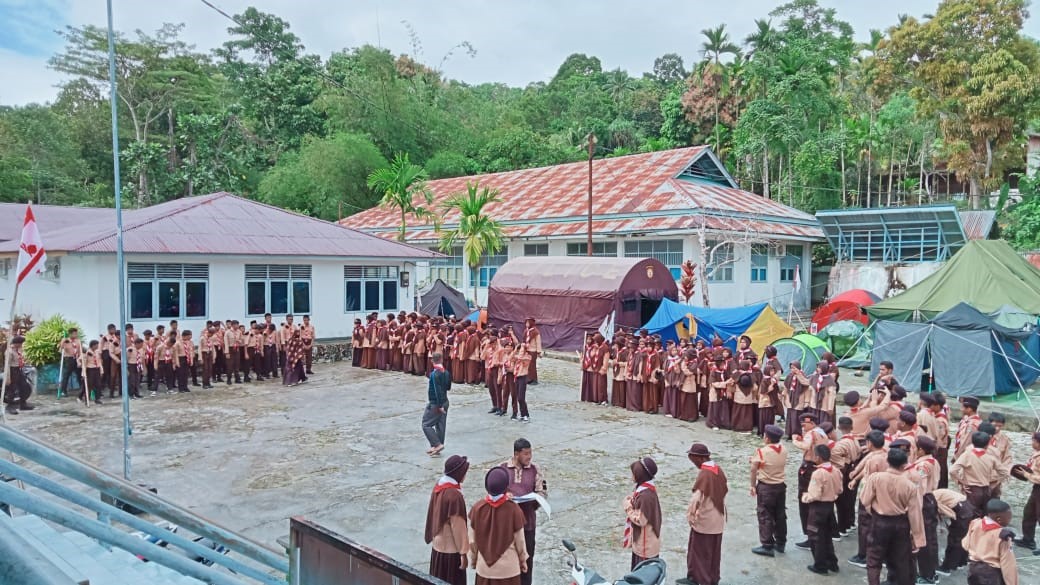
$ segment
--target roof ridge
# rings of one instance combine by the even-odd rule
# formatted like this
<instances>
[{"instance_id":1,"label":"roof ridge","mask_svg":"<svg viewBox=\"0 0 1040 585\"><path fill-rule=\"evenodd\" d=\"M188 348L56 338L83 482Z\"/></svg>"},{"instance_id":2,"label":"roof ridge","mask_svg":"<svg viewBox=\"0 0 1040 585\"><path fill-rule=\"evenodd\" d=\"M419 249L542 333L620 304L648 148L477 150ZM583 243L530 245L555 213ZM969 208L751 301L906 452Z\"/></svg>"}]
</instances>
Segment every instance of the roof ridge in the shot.
<instances>
[{"instance_id":1,"label":"roof ridge","mask_svg":"<svg viewBox=\"0 0 1040 585\"><path fill-rule=\"evenodd\" d=\"M172 203L188 199L197 199L198 201L193 202L171 213L154 217L129 226L124 225L122 231L125 233L145 226L195 208L201 205L215 200L223 196L228 196L232 194L225 192L217 192L209 194L185 198L180 198L167 201L154 206L130 210L132 212L139 212L159 207L168 203ZM114 236L118 236L118 229L112 233L107 233L95 239L80 243L76 248L77 251L81 249L98 243L103 240Z\"/></svg>"}]
</instances>

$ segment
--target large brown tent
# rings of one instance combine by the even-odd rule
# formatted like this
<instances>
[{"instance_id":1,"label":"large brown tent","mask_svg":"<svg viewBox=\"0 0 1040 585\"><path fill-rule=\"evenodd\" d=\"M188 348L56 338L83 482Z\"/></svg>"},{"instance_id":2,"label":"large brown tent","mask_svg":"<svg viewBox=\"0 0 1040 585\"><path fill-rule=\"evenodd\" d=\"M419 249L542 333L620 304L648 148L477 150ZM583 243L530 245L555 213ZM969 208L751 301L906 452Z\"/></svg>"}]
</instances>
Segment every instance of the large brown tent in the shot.
<instances>
[{"instance_id":1,"label":"large brown tent","mask_svg":"<svg viewBox=\"0 0 1040 585\"><path fill-rule=\"evenodd\" d=\"M488 308L489 323L496 327L511 325L519 336L526 318L534 318L540 330L544 347L567 350L582 348L584 332L597 330L611 313L615 311L615 325L636 329L652 317L663 299L677 300L677 286L668 269L658 260L646 258L546 257L521 257L509 261L498 269L489 287Z\"/></svg>"}]
</instances>

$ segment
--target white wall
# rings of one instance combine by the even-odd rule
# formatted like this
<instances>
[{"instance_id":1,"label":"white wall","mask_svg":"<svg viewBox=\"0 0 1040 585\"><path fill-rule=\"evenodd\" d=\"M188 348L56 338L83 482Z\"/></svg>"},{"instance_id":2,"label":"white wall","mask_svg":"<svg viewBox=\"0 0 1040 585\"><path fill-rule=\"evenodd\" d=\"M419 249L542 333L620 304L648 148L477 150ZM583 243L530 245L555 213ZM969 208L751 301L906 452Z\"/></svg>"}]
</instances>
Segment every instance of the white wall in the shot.
<instances>
[{"instance_id":1,"label":"white wall","mask_svg":"<svg viewBox=\"0 0 1040 585\"><path fill-rule=\"evenodd\" d=\"M196 263L209 264L209 278L207 290L207 316L200 319L179 319L180 328L199 332L205 325L205 321L235 319L246 322L263 317L246 316L244 264L308 264L312 266L310 315L317 330L318 337L323 339L348 337L352 333L354 319L363 317L366 311L346 313L343 265L394 266L411 274L411 285L407 288L399 287L398 310L412 311L414 307L415 281L415 266L409 262L391 262L293 258L200 256L186 255L126 255L127 262ZM114 255L73 255L61 257L60 277L56 282L35 277L25 282L20 290L16 310L17 314L30 314L37 321L58 313L77 322L85 329L82 336L93 338L102 332L107 324L119 322L117 271ZM0 278L0 310L5 321L10 307L14 279L13 270L7 279ZM168 319L130 320L138 332L168 323Z\"/></svg>"},{"instance_id":2,"label":"white wall","mask_svg":"<svg viewBox=\"0 0 1040 585\"><path fill-rule=\"evenodd\" d=\"M828 298L852 289L865 289L882 298L886 298L896 295L913 286L937 271L943 266L944 262L925 262L902 264L886 264L879 262L843 262L832 267L829 278L827 294Z\"/></svg>"},{"instance_id":3,"label":"white wall","mask_svg":"<svg viewBox=\"0 0 1040 585\"><path fill-rule=\"evenodd\" d=\"M789 247L801 247L804 252L800 271L801 287L798 293L794 293L792 282L780 282L780 258L770 252L766 283L751 282L750 247L742 244L736 247L732 282L713 281L708 283L709 296L711 307L733 307L764 302L769 302L778 313L783 314L789 309L793 298L795 310L804 310L810 307L811 244L798 241L779 241ZM568 243L586 242L584 238L569 240L534 240L530 241L512 240L506 244L510 259L523 256L524 244L548 244L549 256L565 256ZM671 239L683 239L683 258L699 263L699 237L695 234L679 236L645 236L642 240ZM460 289L468 299L473 299L473 289L468 266L463 271L463 283ZM618 242L618 256L624 257L624 237L614 238L595 238L594 242ZM487 305L487 287L477 287L477 303L482 306ZM421 263L416 271L420 282L429 279L429 271L426 263ZM701 291L698 284L697 293L690 303L698 306L703 305Z\"/></svg>"}]
</instances>

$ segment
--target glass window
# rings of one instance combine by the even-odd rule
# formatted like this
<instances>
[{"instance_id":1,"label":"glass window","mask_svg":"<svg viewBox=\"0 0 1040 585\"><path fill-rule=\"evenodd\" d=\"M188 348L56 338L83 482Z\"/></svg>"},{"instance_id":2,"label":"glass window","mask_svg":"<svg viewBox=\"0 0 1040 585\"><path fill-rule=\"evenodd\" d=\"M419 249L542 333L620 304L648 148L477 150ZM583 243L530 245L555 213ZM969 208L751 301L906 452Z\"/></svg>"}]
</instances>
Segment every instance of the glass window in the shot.
<instances>
[{"instance_id":1,"label":"glass window","mask_svg":"<svg viewBox=\"0 0 1040 585\"><path fill-rule=\"evenodd\" d=\"M130 315L131 319L149 319L153 318L153 284L150 282L130 282Z\"/></svg>"},{"instance_id":2,"label":"glass window","mask_svg":"<svg viewBox=\"0 0 1040 585\"><path fill-rule=\"evenodd\" d=\"M177 318L181 316L181 307L180 303L181 295L181 282L158 282L159 308L158 314L159 318Z\"/></svg>"},{"instance_id":3,"label":"glass window","mask_svg":"<svg viewBox=\"0 0 1040 585\"><path fill-rule=\"evenodd\" d=\"M436 247L430 248L431 251L446 254L446 258L429 261L429 278L431 283L438 278L453 287L460 288L463 286L463 270L464 264L462 256L462 246L455 246L450 253L446 253Z\"/></svg>"},{"instance_id":4,"label":"glass window","mask_svg":"<svg viewBox=\"0 0 1040 585\"><path fill-rule=\"evenodd\" d=\"M383 281L383 303L382 310L396 310L398 305L398 282L389 280L387 281Z\"/></svg>"},{"instance_id":5,"label":"glass window","mask_svg":"<svg viewBox=\"0 0 1040 585\"><path fill-rule=\"evenodd\" d=\"M630 240L624 242L624 257L651 258L657 259L668 267L674 279L681 278L681 269L683 250L683 240Z\"/></svg>"},{"instance_id":6,"label":"glass window","mask_svg":"<svg viewBox=\"0 0 1040 585\"><path fill-rule=\"evenodd\" d=\"M593 242L593 256L598 257L617 257L617 242ZM588 246L586 241L579 243L567 243L567 256L588 256Z\"/></svg>"},{"instance_id":7,"label":"glass window","mask_svg":"<svg viewBox=\"0 0 1040 585\"><path fill-rule=\"evenodd\" d=\"M362 290L360 281L345 281L345 311L350 312L361 311L361 306Z\"/></svg>"},{"instance_id":8,"label":"glass window","mask_svg":"<svg viewBox=\"0 0 1040 585\"><path fill-rule=\"evenodd\" d=\"M269 312L273 314L285 314L289 313L289 299L288 292L289 286L287 281L272 281L269 283L270 291L270 308Z\"/></svg>"},{"instance_id":9,"label":"glass window","mask_svg":"<svg viewBox=\"0 0 1040 585\"><path fill-rule=\"evenodd\" d=\"M733 243L722 243L712 240L707 240L705 244L705 248L704 252L706 259L707 272L709 281L716 282L733 282L734 247Z\"/></svg>"},{"instance_id":10,"label":"glass window","mask_svg":"<svg viewBox=\"0 0 1040 585\"><path fill-rule=\"evenodd\" d=\"M263 315L266 311L266 282L249 282L247 285L247 313L250 315Z\"/></svg>"},{"instance_id":11,"label":"glass window","mask_svg":"<svg viewBox=\"0 0 1040 585\"><path fill-rule=\"evenodd\" d=\"M752 244L751 249L750 261L751 269L751 282L768 282L768 246L764 244Z\"/></svg>"},{"instance_id":12,"label":"glass window","mask_svg":"<svg viewBox=\"0 0 1040 585\"><path fill-rule=\"evenodd\" d=\"M475 271L470 269L470 283L477 282L478 287L487 287L497 271L497 268L505 264L508 260L507 250L503 247L497 254L491 256L485 255L481 258L480 267Z\"/></svg>"},{"instance_id":13,"label":"glass window","mask_svg":"<svg viewBox=\"0 0 1040 585\"><path fill-rule=\"evenodd\" d=\"M541 244L524 244L524 256L548 256L548 243L543 243Z\"/></svg>"},{"instance_id":14,"label":"glass window","mask_svg":"<svg viewBox=\"0 0 1040 585\"><path fill-rule=\"evenodd\" d=\"M365 281L364 284L365 297L364 295L365 302L364 306L366 311L380 310L380 281Z\"/></svg>"},{"instance_id":15,"label":"glass window","mask_svg":"<svg viewBox=\"0 0 1040 585\"><path fill-rule=\"evenodd\" d=\"M293 281L292 286L293 293L292 300L292 312L298 314L306 314L310 313L310 281Z\"/></svg>"},{"instance_id":16,"label":"glass window","mask_svg":"<svg viewBox=\"0 0 1040 585\"><path fill-rule=\"evenodd\" d=\"M799 244L786 246L786 254L780 258L780 280L783 282L793 282L795 279L795 269L802 264L803 254L803 247Z\"/></svg>"},{"instance_id":17,"label":"glass window","mask_svg":"<svg viewBox=\"0 0 1040 585\"><path fill-rule=\"evenodd\" d=\"M207 298L206 283L202 282L187 282L185 285L185 296L186 300L184 317L195 318L204 318L207 314Z\"/></svg>"}]
</instances>

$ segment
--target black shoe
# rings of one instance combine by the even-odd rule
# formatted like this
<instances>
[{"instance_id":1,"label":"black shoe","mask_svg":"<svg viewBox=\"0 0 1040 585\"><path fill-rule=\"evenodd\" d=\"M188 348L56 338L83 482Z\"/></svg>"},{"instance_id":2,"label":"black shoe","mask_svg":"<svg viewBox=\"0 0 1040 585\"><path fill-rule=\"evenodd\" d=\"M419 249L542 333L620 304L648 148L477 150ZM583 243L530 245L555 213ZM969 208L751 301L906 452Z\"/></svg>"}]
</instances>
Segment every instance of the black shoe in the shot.
<instances>
[{"instance_id":1,"label":"black shoe","mask_svg":"<svg viewBox=\"0 0 1040 585\"><path fill-rule=\"evenodd\" d=\"M102 405L103 403L101 399L100 398L96 398L93 402L97 405Z\"/></svg>"},{"instance_id":2,"label":"black shoe","mask_svg":"<svg viewBox=\"0 0 1040 585\"><path fill-rule=\"evenodd\" d=\"M513 413L510 418L510 420L518 420L518 417L516 413Z\"/></svg>"},{"instance_id":3,"label":"black shoe","mask_svg":"<svg viewBox=\"0 0 1040 585\"><path fill-rule=\"evenodd\" d=\"M504 410L500 409L498 416L504 416L508 413Z\"/></svg>"},{"instance_id":4,"label":"black shoe","mask_svg":"<svg viewBox=\"0 0 1040 585\"><path fill-rule=\"evenodd\" d=\"M862 568L866 568L867 565L865 557L857 555L847 560L849 564Z\"/></svg>"},{"instance_id":5,"label":"black shoe","mask_svg":"<svg viewBox=\"0 0 1040 585\"><path fill-rule=\"evenodd\" d=\"M774 545L774 551L777 553L784 554L785 552L785 545L784 545L776 544L778 545Z\"/></svg>"},{"instance_id":6,"label":"black shoe","mask_svg":"<svg viewBox=\"0 0 1040 585\"><path fill-rule=\"evenodd\" d=\"M499 410L498 408L493 408L488 411L489 414L498 414Z\"/></svg>"},{"instance_id":7,"label":"black shoe","mask_svg":"<svg viewBox=\"0 0 1040 585\"><path fill-rule=\"evenodd\" d=\"M751 552L757 555L769 557L774 557L774 551L773 547L769 546L760 546L752 549Z\"/></svg>"},{"instance_id":8,"label":"black shoe","mask_svg":"<svg viewBox=\"0 0 1040 585\"><path fill-rule=\"evenodd\" d=\"M1016 546L1033 550L1037 548L1035 541L1022 538L1017 538L1013 541Z\"/></svg>"},{"instance_id":9,"label":"black shoe","mask_svg":"<svg viewBox=\"0 0 1040 585\"><path fill-rule=\"evenodd\" d=\"M810 543L807 539L806 541L799 542L795 544L796 547L801 549L808 550L811 548Z\"/></svg>"},{"instance_id":10,"label":"black shoe","mask_svg":"<svg viewBox=\"0 0 1040 585\"><path fill-rule=\"evenodd\" d=\"M8 414L17 415L19 412L18 408L14 404L10 404L5 407L5 412Z\"/></svg>"},{"instance_id":11,"label":"black shoe","mask_svg":"<svg viewBox=\"0 0 1040 585\"><path fill-rule=\"evenodd\" d=\"M828 575L828 570L824 568L818 568L813 564L806 567L810 572L821 575Z\"/></svg>"},{"instance_id":12,"label":"black shoe","mask_svg":"<svg viewBox=\"0 0 1040 585\"><path fill-rule=\"evenodd\" d=\"M304 373L307 375L314 375L313 371L308 370Z\"/></svg>"},{"instance_id":13,"label":"black shoe","mask_svg":"<svg viewBox=\"0 0 1040 585\"><path fill-rule=\"evenodd\" d=\"M826 568L831 572L838 573L840 572L837 564L835 564L828 567Z\"/></svg>"},{"instance_id":14,"label":"black shoe","mask_svg":"<svg viewBox=\"0 0 1040 585\"><path fill-rule=\"evenodd\" d=\"M190 389L184 388L186 389L181 389L177 391L180 393L190 393L191 391Z\"/></svg>"},{"instance_id":15,"label":"black shoe","mask_svg":"<svg viewBox=\"0 0 1040 585\"><path fill-rule=\"evenodd\" d=\"M952 569L946 568L942 566L936 569L936 574L944 577L948 577L952 574Z\"/></svg>"},{"instance_id":16,"label":"black shoe","mask_svg":"<svg viewBox=\"0 0 1040 585\"><path fill-rule=\"evenodd\" d=\"M26 411L30 411L35 409L34 405L28 402L23 401L19 406L18 405L19 410Z\"/></svg>"}]
</instances>

